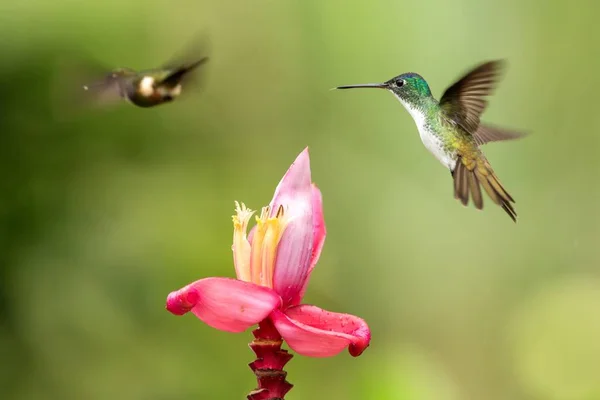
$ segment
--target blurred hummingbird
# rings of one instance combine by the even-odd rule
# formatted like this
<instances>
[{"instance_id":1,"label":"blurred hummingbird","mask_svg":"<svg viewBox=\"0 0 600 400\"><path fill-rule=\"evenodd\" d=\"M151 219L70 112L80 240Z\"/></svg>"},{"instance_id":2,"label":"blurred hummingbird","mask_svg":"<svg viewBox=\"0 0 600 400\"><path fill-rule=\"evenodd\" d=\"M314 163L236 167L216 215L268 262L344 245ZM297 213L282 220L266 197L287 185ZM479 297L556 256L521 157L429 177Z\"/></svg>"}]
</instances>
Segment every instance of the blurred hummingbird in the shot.
<instances>
[{"instance_id":1,"label":"blurred hummingbird","mask_svg":"<svg viewBox=\"0 0 600 400\"><path fill-rule=\"evenodd\" d=\"M454 181L454 197L466 206L471 198L477 210L483 208L481 186L495 204L499 205L515 223L517 215L512 203L516 202L503 186L480 148L481 145L491 142L516 139L525 134L494 127L480 123L480 117L487 105L485 98L493 92L504 64L501 60L485 62L471 70L445 91L439 102L432 96L429 86L423 77L415 73L404 73L383 83L340 86L334 89L369 88L385 89L393 93L406 109L415 121L423 144L443 165L449 169Z\"/></svg>"},{"instance_id":2,"label":"blurred hummingbird","mask_svg":"<svg viewBox=\"0 0 600 400\"><path fill-rule=\"evenodd\" d=\"M151 107L173 101L181 94L183 81L188 74L209 60L207 56L194 62L177 66L140 71L127 68L118 68L109 73L103 80L83 86L84 90L93 92L99 99L117 95L140 107Z\"/></svg>"},{"instance_id":3,"label":"blurred hummingbird","mask_svg":"<svg viewBox=\"0 0 600 400\"><path fill-rule=\"evenodd\" d=\"M93 83L83 86L85 93L93 95L87 99L99 104L124 99L137 106L147 108L170 102L181 95L183 86L188 87L197 74L191 74L210 59L207 56L208 38L205 33L199 32L194 35L193 40L175 56L162 66L157 68L139 71L129 68L115 68L107 74L103 73L104 77ZM92 74L92 64L79 66L76 76L82 73ZM94 70L100 69L100 63L94 63ZM102 71L107 71L107 68L102 67Z\"/></svg>"}]
</instances>

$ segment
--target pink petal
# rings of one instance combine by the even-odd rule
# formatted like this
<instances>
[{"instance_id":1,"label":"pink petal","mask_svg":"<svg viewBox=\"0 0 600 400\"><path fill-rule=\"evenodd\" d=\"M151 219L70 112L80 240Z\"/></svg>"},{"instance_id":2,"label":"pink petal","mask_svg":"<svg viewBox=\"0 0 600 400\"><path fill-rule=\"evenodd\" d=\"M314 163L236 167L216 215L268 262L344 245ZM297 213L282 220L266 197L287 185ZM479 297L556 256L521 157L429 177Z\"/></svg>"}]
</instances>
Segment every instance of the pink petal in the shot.
<instances>
[{"instance_id":1,"label":"pink petal","mask_svg":"<svg viewBox=\"0 0 600 400\"><path fill-rule=\"evenodd\" d=\"M315 184L312 184L312 196L313 218L314 241L310 264L310 273L318 261L323 247L326 235L326 230L323 209L323 204L321 191L319 189Z\"/></svg>"},{"instance_id":2,"label":"pink petal","mask_svg":"<svg viewBox=\"0 0 600 400\"><path fill-rule=\"evenodd\" d=\"M369 346L371 335L370 331L365 321L353 315L330 312L311 305L300 305L288 309L283 312L275 309L270 316L278 330L291 349L302 355L314 357L329 357L337 354L347 347L351 355L355 357L359 355Z\"/></svg>"},{"instance_id":3,"label":"pink petal","mask_svg":"<svg viewBox=\"0 0 600 400\"><path fill-rule=\"evenodd\" d=\"M279 184L270 205L274 214L281 204L284 208L284 216L289 221L279 243L276 256L273 283L274 289L282 298L284 306L291 303L298 295L300 291L305 285L308 275L312 253L314 236L313 231L313 196L308 148L297 157Z\"/></svg>"},{"instance_id":4,"label":"pink petal","mask_svg":"<svg viewBox=\"0 0 600 400\"><path fill-rule=\"evenodd\" d=\"M302 203L304 197L310 192L311 180L310 160L308 148L305 148L297 157L277 186L272 200L270 204L271 208L271 216L275 215L279 206L283 205L288 208L295 204L300 197L301 208L305 208Z\"/></svg>"},{"instance_id":5,"label":"pink petal","mask_svg":"<svg viewBox=\"0 0 600 400\"><path fill-rule=\"evenodd\" d=\"M250 230L247 236L247 239L250 244L252 244L253 237L257 227L255 224Z\"/></svg>"},{"instance_id":6,"label":"pink petal","mask_svg":"<svg viewBox=\"0 0 600 400\"><path fill-rule=\"evenodd\" d=\"M273 287L282 299L284 307L290 304L298 297L300 292L307 282L313 241L311 216L303 216L297 218L288 224L281 238L279 243L275 260L275 267L273 281Z\"/></svg>"},{"instance_id":7,"label":"pink petal","mask_svg":"<svg viewBox=\"0 0 600 400\"><path fill-rule=\"evenodd\" d=\"M292 300L291 304L294 305L300 304L305 293L309 282L310 276L319 259L324 243L326 235L326 230L323 212L322 196L320 191L316 185L312 183L312 195L313 217L313 230L314 232L313 247L310 263L309 262L308 276L303 287L295 299Z\"/></svg>"},{"instance_id":8,"label":"pink petal","mask_svg":"<svg viewBox=\"0 0 600 400\"><path fill-rule=\"evenodd\" d=\"M228 278L205 278L192 283L177 291L170 293L167 298L166 309L176 315L182 315L190 311L209 326L221 330L231 332L241 332L263 320L275 309L281 306L281 298L271 289L250 283Z\"/></svg>"}]
</instances>

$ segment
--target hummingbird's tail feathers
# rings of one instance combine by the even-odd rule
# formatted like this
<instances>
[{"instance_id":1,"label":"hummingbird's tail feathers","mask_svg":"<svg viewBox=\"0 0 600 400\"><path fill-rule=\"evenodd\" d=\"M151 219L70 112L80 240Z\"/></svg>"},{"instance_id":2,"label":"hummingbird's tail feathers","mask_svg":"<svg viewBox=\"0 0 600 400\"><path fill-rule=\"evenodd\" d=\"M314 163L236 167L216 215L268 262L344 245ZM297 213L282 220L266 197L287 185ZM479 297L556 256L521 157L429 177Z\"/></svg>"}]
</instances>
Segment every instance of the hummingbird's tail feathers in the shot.
<instances>
[{"instance_id":1,"label":"hummingbird's tail feathers","mask_svg":"<svg viewBox=\"0 0 600 400\"><path fill-rule=\"evenodd\" d=\"M474 172L467 170L467 173L466 173L471 196L474 204L477 209L481 210L483 207L483 199L480 185Z\"/></svg>"},{"instance_id":2,"label":"hummingbird's tail feathers","mask_svg":"<svg viewBox=\"0 0 600 400\"><path fill-rule=\"evenodd\" d=\"M511 195L506 190L500 182L487 160L483 159L478 164L474 170L475 176L491 199L505 211L514 222L516 221L517 214L511 203L515 202Z\"/></svg>"},{"instance_id":3,"label":"hummingbird's tail feathers","mask_svg":"<svg viewBox=\"0 0 600 400\"><path fill-rule=\"evenodd\" d=\"M505 129L499 128L485 124L480 124L477 129L473 136L474 139L477 145L480 146L490 142L504 141L509 140L513 140L521 138L527 135L526 133L507 130Z\"/></svg>"},{"instance_id":4,"label":"hummingbird's tail feathers","mask_svg":"<svg viewBox=\"0 0 600 400\"><path fill-rule=\"evenodd\" d=\"M208 61L210 59L207 57L206 57L187 65L185 65L174 70L162 81L165 83L175 85L179 84L185 75L189 73L200 66Z\"/></svg>"},{"instance_id":5,"label":"hummingbird's tail feathers","mask_svg":"<svg viewBox=\"0 0 600 400\"><path fill-rule=\"evenodd\" d=\"M478 209L483 209L483 201L481 189L475 173L467 168L467 166L459 159L453 172L452 173L454 180L454 197L459 200L464 206L468 206L469 198L472 198L474 206Z\"/></svg>"},{"instance_id":6,"label":"hummingbird's tail feathers","mask_svg":"<svg viewBox=\"0 0 600 400\"><path fill-rule=\"evenodd\" d=\"M454 179L454 198L460 200L463 205L467 207L469 200L469 195L470 191L469 187L470 181L469 177L468 177L471 173L461 161L462 160L458 160L455 168L452 174Z\"/></svg>"},{"instance_id":7,"label":"hummingbird's tail feathers","mask_svg":"<svg viewBox=\"0 0 600 400\"><path fill-rule=\"evenodd\" d=\"M482 187L494 203L498 204L509 216L515 223L517 214L511 203L515 202L511 195L506 191L495 174L489 163L485 159L470 163L465 164L460 156L452 173L454 180L454 197L460 200L462 204L466 206L471 197L476 208L483 209Z\"/></svg>"},{"instance_id":8,"label":"hummingbird's tail feathers","mask_svg":"<svg viewBox=\"0 0 600 400\"><path fill-rule=\"evenodd\" d=\"M209 57L204 57L184 67L188 72L193 70L198 67L204 64L209 61Z\"/></svg>"}]
</instances>

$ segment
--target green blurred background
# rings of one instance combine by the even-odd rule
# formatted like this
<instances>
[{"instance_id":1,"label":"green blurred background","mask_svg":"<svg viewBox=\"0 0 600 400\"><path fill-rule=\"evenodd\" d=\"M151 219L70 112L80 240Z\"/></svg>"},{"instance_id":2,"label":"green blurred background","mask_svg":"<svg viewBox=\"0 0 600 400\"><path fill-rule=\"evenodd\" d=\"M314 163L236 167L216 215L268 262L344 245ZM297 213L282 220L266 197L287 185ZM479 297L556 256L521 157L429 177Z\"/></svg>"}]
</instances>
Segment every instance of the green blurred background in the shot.
<instances>
[{"instance_id":1,"label":"green blurred background","mask_svg":"<svg viewBox=\"0 0 600 400\"><path fill-rule=\"evenodd\" d=\"M273 1L113 0L82 2L71 0L0 0L0 278L0 399L242 399L256 384L246 364L251 361L250 332L235 335L212 330L191 316L176 318L163 309L167 293L203 276L234 276L230 250L234 199L256 209L267 203L286 168L307 144L311 150L313 178L323 191L328 238L305 300L327 309L359 315L369 322L373 336L370 348L356 360L345 353L331 359L294 358L287 368L294 387L288 399L600 400L600 151L598 4L592 1L398 1L348 2L340 0ZM333 92L328 89L341 84L383 81L408 70L421 73L429 82L436 97L456 78L480 61L506 57L510 67L483 120L533 133L525 140L488 145L484 150L502 181L517 200L518 225L488 201L484 213L453 200L450 175L421 145L414 122L391 95L379 91ZM155 67L179 52L199 30L209 33L212 52L205 87L176 103L145 110L126 105L72 114L60 107L71 87L64 61L97 59L110 66Z\"/></svg>"}]
</instances>

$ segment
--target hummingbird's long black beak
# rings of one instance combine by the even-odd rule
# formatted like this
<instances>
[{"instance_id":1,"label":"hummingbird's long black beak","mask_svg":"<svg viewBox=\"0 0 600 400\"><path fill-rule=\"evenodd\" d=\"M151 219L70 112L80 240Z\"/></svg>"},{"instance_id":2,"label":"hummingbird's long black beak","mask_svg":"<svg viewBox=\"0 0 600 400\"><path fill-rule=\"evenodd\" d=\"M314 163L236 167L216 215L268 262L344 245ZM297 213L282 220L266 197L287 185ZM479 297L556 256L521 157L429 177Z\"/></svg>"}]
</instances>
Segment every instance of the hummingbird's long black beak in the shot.
<instances>
[{"instance_id":1,"label":"hummingbird's long black beak","mask_svg":"<svg viewBox=\"0 0 600 400\"><path fill-rule=\"evenodd\" d=\"M374 83L370 84L362 84L350 85L340 86L333 89L342 89L363 88L371 88L388 89L388 84L386 83Z\"/></svg>"}]
</instances>

